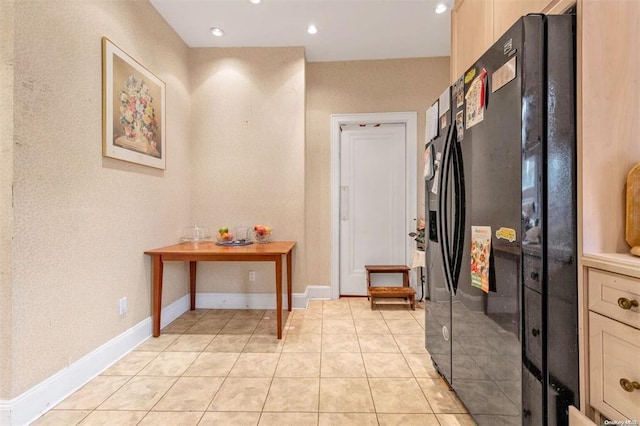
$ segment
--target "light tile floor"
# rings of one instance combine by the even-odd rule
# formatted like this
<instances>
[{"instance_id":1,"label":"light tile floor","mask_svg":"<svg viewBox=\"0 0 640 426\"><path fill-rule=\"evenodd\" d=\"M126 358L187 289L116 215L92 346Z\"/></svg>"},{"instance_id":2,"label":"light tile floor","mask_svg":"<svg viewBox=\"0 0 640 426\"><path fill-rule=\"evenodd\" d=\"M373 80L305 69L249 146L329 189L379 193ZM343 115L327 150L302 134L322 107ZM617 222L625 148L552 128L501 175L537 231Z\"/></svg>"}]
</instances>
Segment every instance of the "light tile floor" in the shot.
<instances>
[{"instance_id":1,"label":"light tile floor","mask_svg":"<svg viewBox=\"0 0 640 426\"><path fill-rule=\"evenodd\" d=\"M444 425L475 425L463 406L437 375L424 348L424 305L418 302L415 312L400 304L380 304L373 312L366 298L344 298L332 301L311 301L306 310L294 310L287 318L282 340L276 340L275 312L262 310L199 310L187 312L166 327L159 338L151 338L37 420L33 425L260 425L324 426L345 425Z\"/></svg>"}]
</instances>

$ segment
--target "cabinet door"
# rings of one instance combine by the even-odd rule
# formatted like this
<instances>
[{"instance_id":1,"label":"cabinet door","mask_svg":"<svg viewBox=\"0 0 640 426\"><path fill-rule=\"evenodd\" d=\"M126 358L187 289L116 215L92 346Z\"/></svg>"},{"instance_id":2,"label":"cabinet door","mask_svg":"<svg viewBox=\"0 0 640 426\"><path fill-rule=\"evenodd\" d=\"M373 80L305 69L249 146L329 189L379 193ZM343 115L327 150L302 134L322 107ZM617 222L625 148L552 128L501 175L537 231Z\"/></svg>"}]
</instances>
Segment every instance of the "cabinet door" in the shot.
<instances>
[{"instance_id":1,"label":"cabinet door","mask_svg":"<svg viewBox=\"0 0 640 426\"><path fill-rule=\"evenodd\" d=\"M494 0L493 25L493 40L496 41L521 17L529 13L541 13L551 0Z\"/></svg>"},{"instance_id":2,"label":"cabinet door","mask_svg":"<svg viewBox=\"0 0 640 426\"><path fill-rule=\"evenodd\" d=\"M589 342L591 387L590 392L591 405L612 420L620 421L640 418L640 389L635 388L635 384L640 381L640 365L638 361L640 353L640 330L605 317L590 311L589 316Z\"/></svg>"},{"instance_id":3,"label":"cabinet door","mask_svg":"<svg viewBox=\"0 0 640 426\"><path fill-rule=\"evenodd\" d=\"M452 12L452 32L451 55L451 82L453 82L466 71L468 67L472 65L493 43L493 2L485 0L458 0Z\"/></svg>"}]
</instances>

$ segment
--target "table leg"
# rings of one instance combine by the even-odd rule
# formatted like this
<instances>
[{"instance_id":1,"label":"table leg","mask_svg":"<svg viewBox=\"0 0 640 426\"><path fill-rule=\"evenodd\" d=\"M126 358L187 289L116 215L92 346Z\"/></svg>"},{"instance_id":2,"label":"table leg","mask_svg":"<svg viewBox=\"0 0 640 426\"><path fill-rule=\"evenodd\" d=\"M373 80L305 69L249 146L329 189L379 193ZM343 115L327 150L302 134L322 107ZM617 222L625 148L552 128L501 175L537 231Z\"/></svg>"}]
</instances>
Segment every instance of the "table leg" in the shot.
<instances>
[{"instance_id":1,"label":"table leg","mask_svg":"<svg viewBox=\"0 0 640 426\"><path fill-rule=\"evenodd\" d=\"M280 339L282 338L282 324L283 320L282 315L282 258L279 254L275 259L276 290L276 306L277 328L277 338Z\"/></svg>"},{"instance_id":2,"label":"table leg","mask_svg":"<svg viewBox=\"0 0 640 426\"><path fill-rule=\"evenodd\" d=\"M292 311L292 251L289 251L286 256L287 268L287 287L288 307L288 311Z\"/></svg>"},{"instance_id":3,"label":"table leg","mask_svg":"<svg viewBox=\"0 0 640 426\"><path fill-rule=\"evenodd\" d=\"M190 271L190 310L195 310L196 306L196 267L197 261L189 261Z\"/></svg>"},{"instance_id":4,"label":"table leg","mask_svg":"<svg viewBox=\"0 0 640 426\"><path fill-rule=\"evenodd\" d=\"M152 277L153 285L152 303L153 331L153 337L158 337L160 334L161 319L162 297L163 266L161 255L153 255L152 257L153 279Z\"/></svg>"}]
</instances>

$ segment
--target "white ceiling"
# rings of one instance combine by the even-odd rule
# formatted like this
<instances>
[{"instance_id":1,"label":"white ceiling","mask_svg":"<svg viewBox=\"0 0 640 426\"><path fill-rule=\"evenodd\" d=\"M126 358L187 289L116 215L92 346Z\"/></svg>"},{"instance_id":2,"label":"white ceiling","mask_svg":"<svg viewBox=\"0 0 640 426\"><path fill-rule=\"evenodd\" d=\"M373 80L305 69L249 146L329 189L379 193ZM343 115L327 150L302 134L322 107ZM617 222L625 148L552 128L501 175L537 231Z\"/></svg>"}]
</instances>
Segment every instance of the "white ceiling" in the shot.
<instances>
[{"instance_id":1,"label":"white ceiling","mask_svg":"<svg viewBox=\"0 0 640 426\"><path fill-rule=\"evenodd\" d=\"M247 0L150 0L152 4L189 47L263 47L304 46L309 62L444 56L450 56L450 10L453 0L263 0L256 5ZM437 3L446 3L449 8L445 13L437 15L434 11ZM225 35L221 37L214 37L209 30L213 27L224 29ZM309 35L306 30L309 24L317 25L318 34Z\"/></svg>"}]
</instances>

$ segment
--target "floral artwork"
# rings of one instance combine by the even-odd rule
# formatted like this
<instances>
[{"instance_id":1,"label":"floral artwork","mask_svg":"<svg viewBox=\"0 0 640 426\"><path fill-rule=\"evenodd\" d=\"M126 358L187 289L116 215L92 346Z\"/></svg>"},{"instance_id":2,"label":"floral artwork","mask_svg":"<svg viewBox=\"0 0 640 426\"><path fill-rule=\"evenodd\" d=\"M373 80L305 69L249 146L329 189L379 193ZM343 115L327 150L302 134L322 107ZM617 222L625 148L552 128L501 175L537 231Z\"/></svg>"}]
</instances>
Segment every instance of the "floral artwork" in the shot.
<instances>
[{"instance_id":1,"label":"floral artwork","mask_svg":"<svg viewBox=\"0 0 640 426\"><path fill-rule=\"evenodd\" d=\"M133 141L132 149L152 155L160 158L160 154L157 140L158 132L158 125L153 104L153 98L150 94L147 84L144 79L137 78L135 74L131 74L124 85L124 89L120 91L120 121L123 135L116 139L116 144L126 147ZM119 141L124 135L125 141Z\"/></svg>"},{"instance_id":2,"label":"floral artwork","mask_svg":"<svg viewBox=\"0 0 640 426\"><path fill-rule=\"evenodd\" d=\"M165 153L165 84L153 74L103 36L103 155L109 157L158 168L164 169L166 164Z\"/></svg>"},{"instance_id":3,"label":"floral artwork","mask_svg":"<svg viewBox=\"0 0 640 426\"><path fill-rule=\"evenodd\" d=\"M481 289L485 292L489 292L489 264L491 249L491 227L487 226L472 226L471 245L471 285Z\"/></svg>"}]
</instances>

